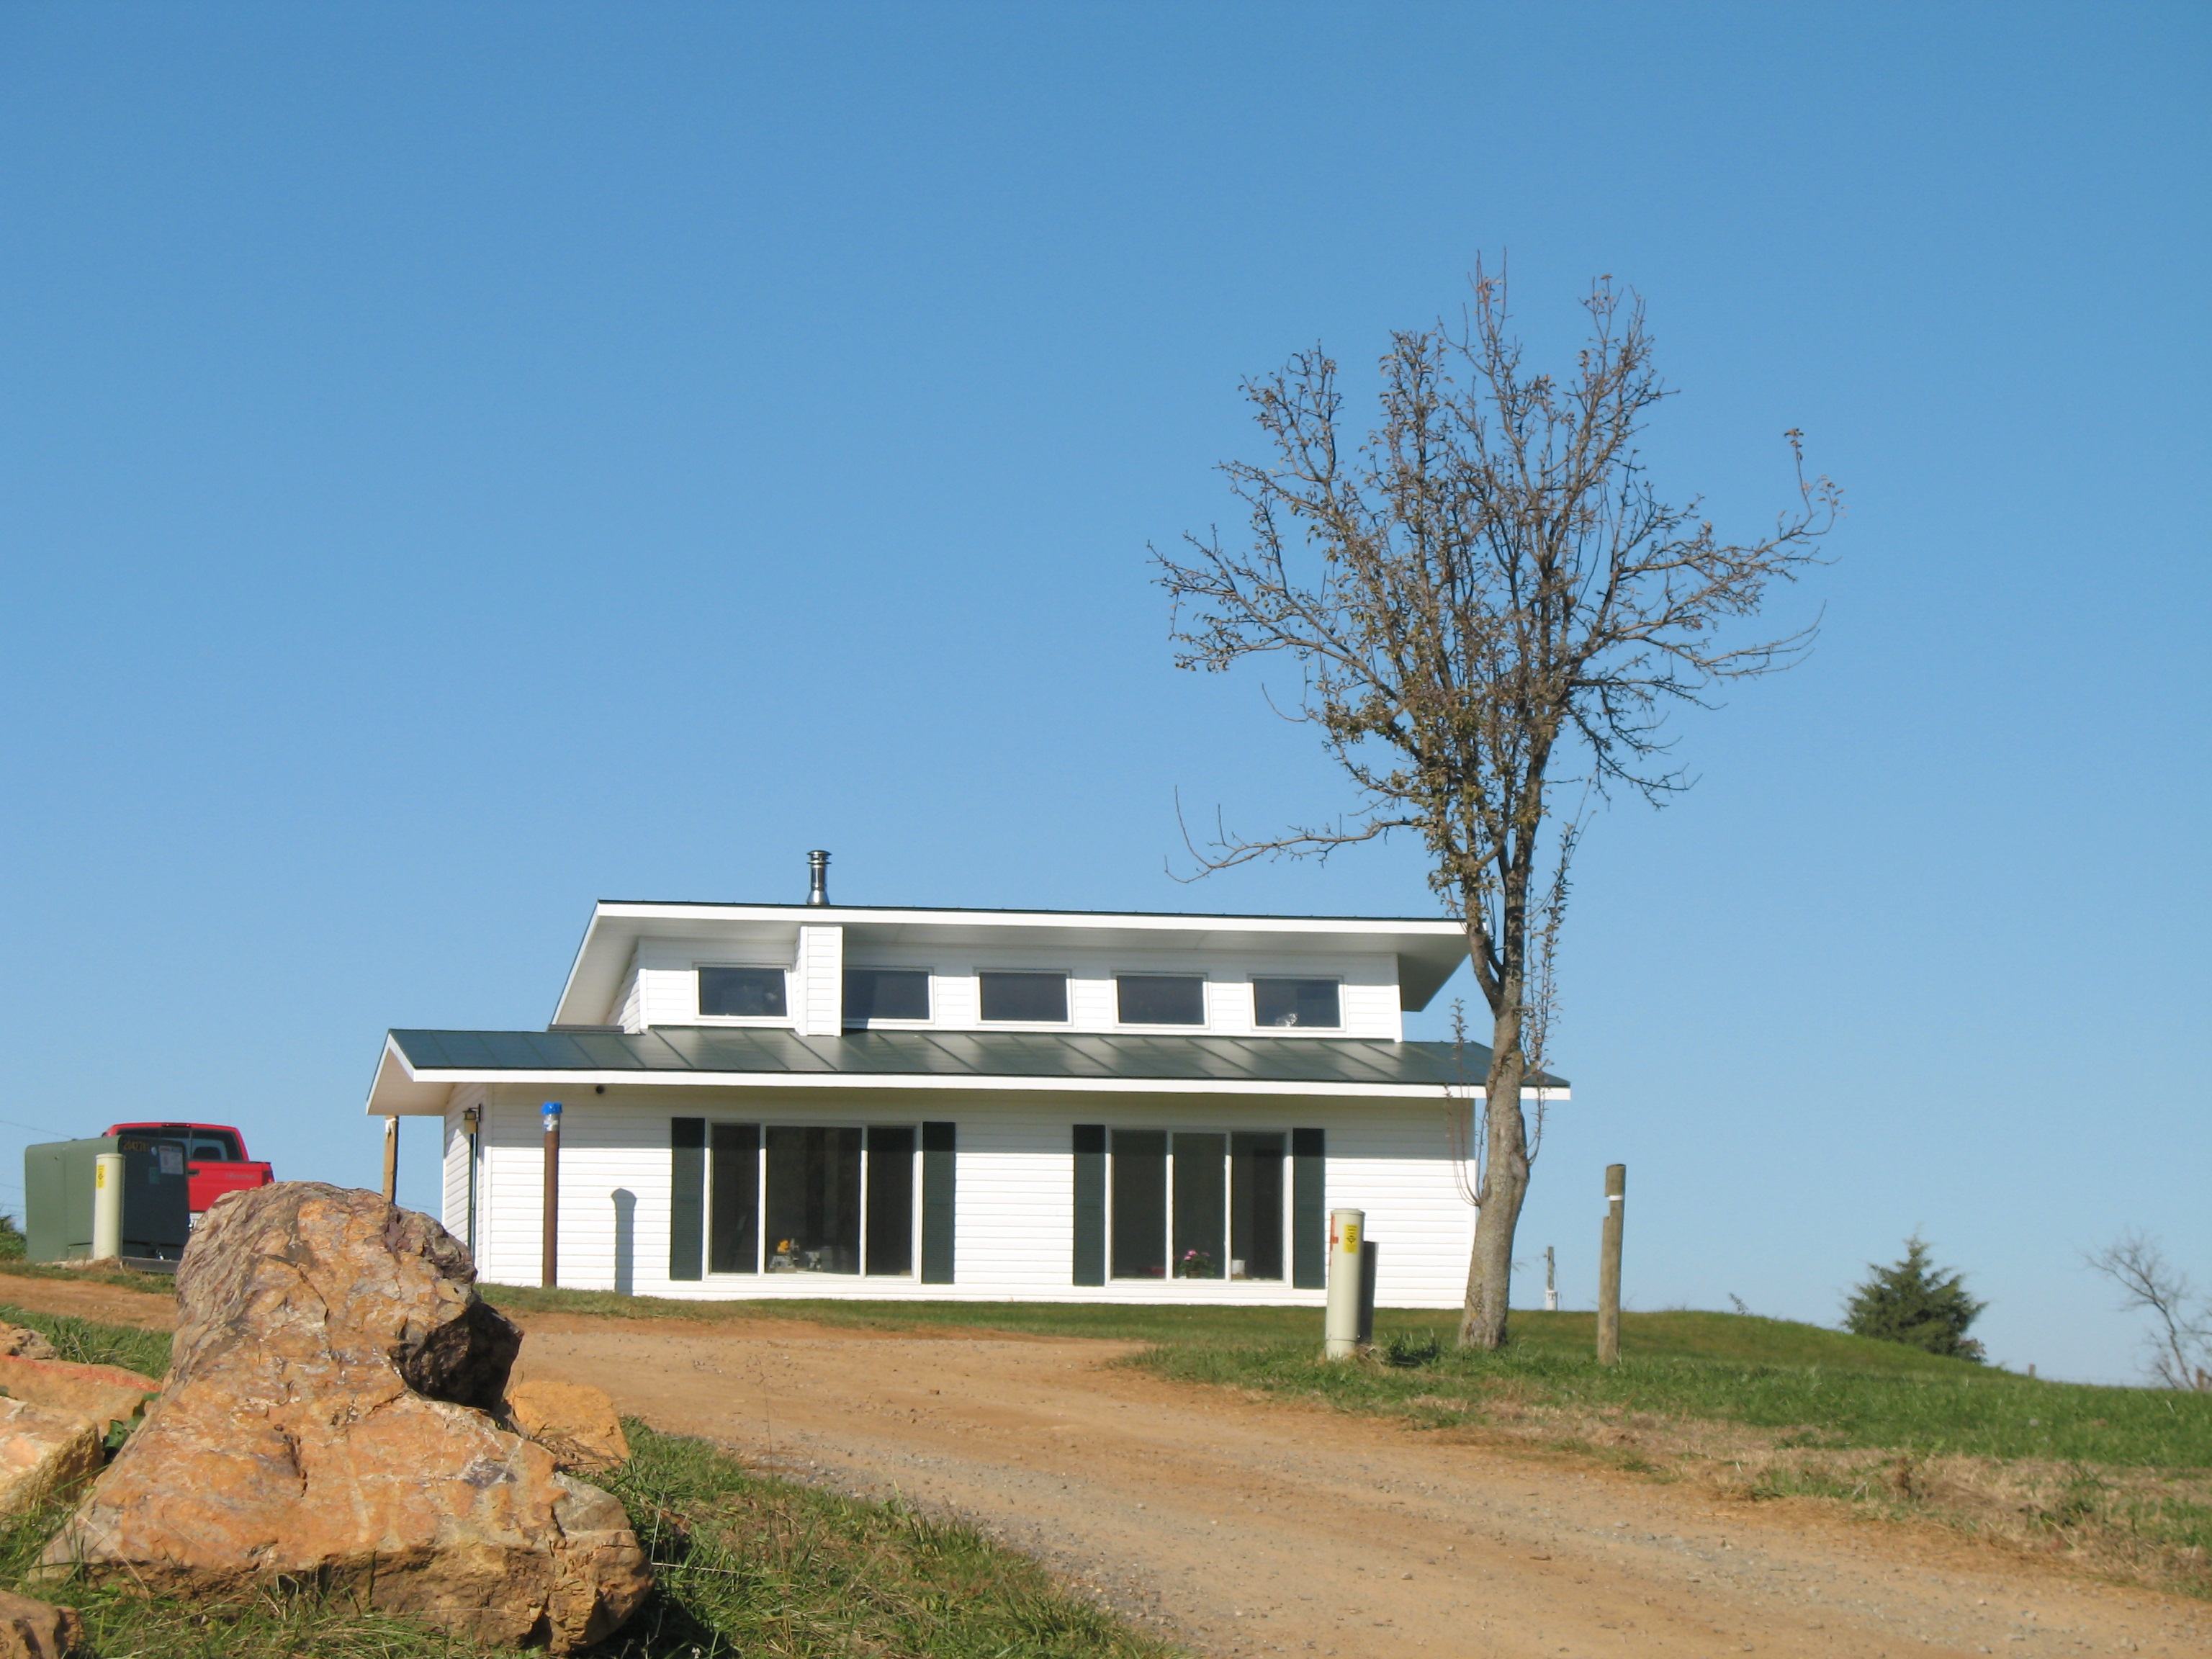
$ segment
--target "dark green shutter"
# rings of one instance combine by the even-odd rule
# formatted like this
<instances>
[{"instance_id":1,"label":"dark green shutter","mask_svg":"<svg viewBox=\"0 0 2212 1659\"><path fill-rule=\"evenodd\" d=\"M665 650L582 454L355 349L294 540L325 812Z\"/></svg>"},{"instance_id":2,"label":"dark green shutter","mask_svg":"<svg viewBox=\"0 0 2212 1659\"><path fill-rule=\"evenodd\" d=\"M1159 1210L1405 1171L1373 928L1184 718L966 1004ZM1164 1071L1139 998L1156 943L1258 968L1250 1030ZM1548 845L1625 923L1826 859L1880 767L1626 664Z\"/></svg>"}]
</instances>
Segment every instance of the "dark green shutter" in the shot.
<instances>
[{"instance_id":1,"label":"dark green shutter","mask_svg":"<svg viewBox=\"0 0 2212 1659\"><path fill-rule=\"evenodd\" d=\"M709 1234L708 1267L714 1273L755 1273L758 1263L759 1125L715 1123L711 1131L711 1177L713 1201Z\"/></svg>"},{"instance_id":2,"label":"dark green shutter","mask_svg":"<svg viewBox=\"0 0 2212 1659\"><path fill-rule=\"evenodd\" d=\"M1078 1125L1073 1127L1073 1285L1096 1287L1106 1283L1106 1167L1107 1131L1103 1126Z\"/></svg>"},{"instance_id":3,"label":"dark green shutter","mask_svg":"<svg viewBox=\"0 0 2212 1659\"><path fill-rule=\"evenodd\" d=\"M673 1118L671 1121L672 1152L669 1276L672 1280L697 1280L702 1278L706 1123L704 1118Z\"/></svg>"},{"instance_id":4,"label":"dark green shutter","mask_svg":"<svg viewBox=\"0 0 2212 1659\"><path fill-rule=\"evenodd\" d=\"M1292 1285L1297 1289L1325 1289L1328 1256L1324 1131L1316 1128L1291 1131L1292 1179Z\"/></svg>"},{"instance_id":5,"label":"dark green shutter","mask_svg":"<svg viewBox=\"0 0 2212 1659\"><path fill-rule=\"evenodd\" d=\"M921 1280L924 1283L951 1284L955 1278L956 1129L952 1122L924 1122L921 1127L923 1217Z\"/></svg>"}]
</instances>

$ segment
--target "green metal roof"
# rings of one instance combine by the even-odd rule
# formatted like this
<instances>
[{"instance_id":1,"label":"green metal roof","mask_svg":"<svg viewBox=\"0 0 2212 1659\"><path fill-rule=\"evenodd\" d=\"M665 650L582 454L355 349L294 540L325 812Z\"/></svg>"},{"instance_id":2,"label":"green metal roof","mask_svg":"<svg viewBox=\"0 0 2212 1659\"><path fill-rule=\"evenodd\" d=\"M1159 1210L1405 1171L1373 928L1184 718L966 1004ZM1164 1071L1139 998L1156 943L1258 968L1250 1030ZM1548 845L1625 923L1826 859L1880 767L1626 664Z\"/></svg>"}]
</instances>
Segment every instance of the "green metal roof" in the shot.
<instances>
[{"instance_id":1,"label":"green metal roof","mask_svg":"<svg viewBox=\"0 0 2212 1659\"><path fill-rule=\"evenodd\" d=\"M836 1038L808 1037L779 1028L666 1027L640 1033L565 1030L532 1031L392 1030L390 1036L413 1072L661 1073L1019 1078L1044 1081L1111 1078L1224 1082L1428 1086L1481 1083L1491 1055L1480 1044L1347 1038L1273 1038L1158 1035L1001 1032L857 1031ZM1542 1075L1530 1083L1564 1088L1563 1079Z\"/></svg>"}]
</instances>

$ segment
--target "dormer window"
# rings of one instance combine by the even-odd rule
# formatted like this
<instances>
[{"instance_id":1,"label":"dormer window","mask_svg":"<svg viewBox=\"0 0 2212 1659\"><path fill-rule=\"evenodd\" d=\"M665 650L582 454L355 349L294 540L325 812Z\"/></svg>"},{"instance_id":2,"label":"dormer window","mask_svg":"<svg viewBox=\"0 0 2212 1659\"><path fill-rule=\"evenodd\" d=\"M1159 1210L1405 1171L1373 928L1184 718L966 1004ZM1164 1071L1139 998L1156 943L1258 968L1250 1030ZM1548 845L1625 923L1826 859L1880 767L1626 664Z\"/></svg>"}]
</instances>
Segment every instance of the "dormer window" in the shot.
<instances>
[{"instance_id":1,"label":"dormer window","mask_svg":"<svg viewBox=\"0 0 2212 1659\"><path fill-rule=\"evenodd\" d=\"M1065 973L986 971L979 973L981 1019L988 1022L1065 1024L1068 1021L1067 976Z\"/></svg>"},{"instance_id":2,"label":"dormer window","mask_svg":"<svg viewBox=\"0 0 2212 1659\"><path fill-rule=\"evenodd\" d=\"M927 970L849 968L843 972L843 1016L846 1023L865 1024L873 1021L927 1021L931 1018L930 975Z\"/></svg>"},{"instance_id":3,"label":"dormer window","mask_svg":"<svg viewBox=\"0 0 2212 1659\"><path fill-rule=\"evenodd\" d=\"M1340 983L1334 979L1255 978L1252 981L1255 1024L1262 1028L1337 1029L1341 1027Z\"/></svg>"},{"instance_id":4,"label":"dormer window","mask_svg":"<svg viewBox=\"0 0 2212 1659\"><path fill-rule=\"evenodd\" d=\"M781 1018L787 1017L786 972L781 968L702 966L698 970L698 1007L701 1016Z\"/></svg>"},{"instance_id":5,"label":"dormer window","mask_svg":"<svg viewBox=\"0 0 2212 1659\"><path fill-rule=\"evenodd\" d=\"M1203 1026L1206 1023L1205 979L1198 975L1119 975L1116 979L1117 1018L1123 1024Z\"/></svg>"}]
</instances>

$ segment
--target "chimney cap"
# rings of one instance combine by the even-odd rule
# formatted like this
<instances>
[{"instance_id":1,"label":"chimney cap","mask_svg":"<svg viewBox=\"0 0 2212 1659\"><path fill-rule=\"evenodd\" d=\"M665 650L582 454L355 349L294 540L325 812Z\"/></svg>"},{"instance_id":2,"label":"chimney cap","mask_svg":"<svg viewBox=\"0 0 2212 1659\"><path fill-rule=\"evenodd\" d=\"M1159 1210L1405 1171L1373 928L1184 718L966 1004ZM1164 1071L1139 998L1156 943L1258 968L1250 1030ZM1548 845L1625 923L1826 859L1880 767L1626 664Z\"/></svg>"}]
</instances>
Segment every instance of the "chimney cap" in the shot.
<instances>
[{"instance_id":1,"label":"chimney cap","mask_svg":"<svg viewBox=\"0 0 2212 1659\"><path fill-rule=\"evenodd\" d=\"M810 851L808 856L810 879L809 895L806 902L809 906L828 906L830 902L826 887L826 872L830 856L829 850L817 848Z\"/></svg>"}]
</instances>

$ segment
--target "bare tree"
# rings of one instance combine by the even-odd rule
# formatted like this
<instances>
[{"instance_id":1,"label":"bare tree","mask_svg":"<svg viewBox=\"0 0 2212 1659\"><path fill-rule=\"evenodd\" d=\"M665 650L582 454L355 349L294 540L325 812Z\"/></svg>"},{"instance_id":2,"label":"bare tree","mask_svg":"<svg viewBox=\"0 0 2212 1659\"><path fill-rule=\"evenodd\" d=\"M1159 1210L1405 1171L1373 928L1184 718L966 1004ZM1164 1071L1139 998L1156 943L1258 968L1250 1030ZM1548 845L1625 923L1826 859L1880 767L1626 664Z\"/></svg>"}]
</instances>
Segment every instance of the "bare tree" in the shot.
<instances>
[{"instance_id":1,"label":"bare tree","mask_svg":"<svg viewBox=\"0 0 2212 1659\"><path fill-rule=\"evenodd\" d=\"M1638 435L1668 390L1657 375L1640 300L1601 277L1583 301L1590 330L1570 374L1529 369L1510 325L1504 280L1478 269L1461 324L1395 333L1381 364L1380 427L1362 441L1346 431L1336 364L1317 348L1244 386L1273 459L1222 468L1249 511L1249 545L1188 535L1178 556L1154 555L1174 604L1178 665L1212 671L1279 653L1299 665L1303 694L1291 717L1311 722L1358 794L1342 816L1255 840L1228 832L1191 849L1204 873L1271 855L1316 856L1403 830L1423 838L1436 893L1464 925L1474 976L1491 1011L1491 1052L1473 1132L1479 1216L1459 1339L1493 1349L1505 1340L1512 1247L1533 1157L1522 1093L1541 1073L1553 1008L1552 969L1573 851L1590 811L1617 787L1657 802L1688 781L1669 760L1665 718L1676 705L1705 706L1717 685L1787 667L1809 645L1814 629L1733 641L1728 625L1756 614L1772 583L1800 575L1841 510L1836 488L1804 472L1798 433L1785 434L1796 464L1795 500L1766 535L1740 543L1720 537L1698 501L1662 502L1648 479Z\"/></svg>"},{"instance_id":2,"label":"bare tree","mask_svg":"<svg viewBox=\"0 0 2212 1659\"><path fill-rule=\"evenodd\" d=\"M2147 1345L2149 1351L2148 1372L2164 1388L2212 1393L2212 1299L2199 1298L2188 1276L2168 1265L2156 1240L2132 1231L2100 1252L2084 1254L2087 1265L2110 1279L2121 1289L2126 1310L2148 1310L2158 1323Z\"/></svg>"}]
</instances>

